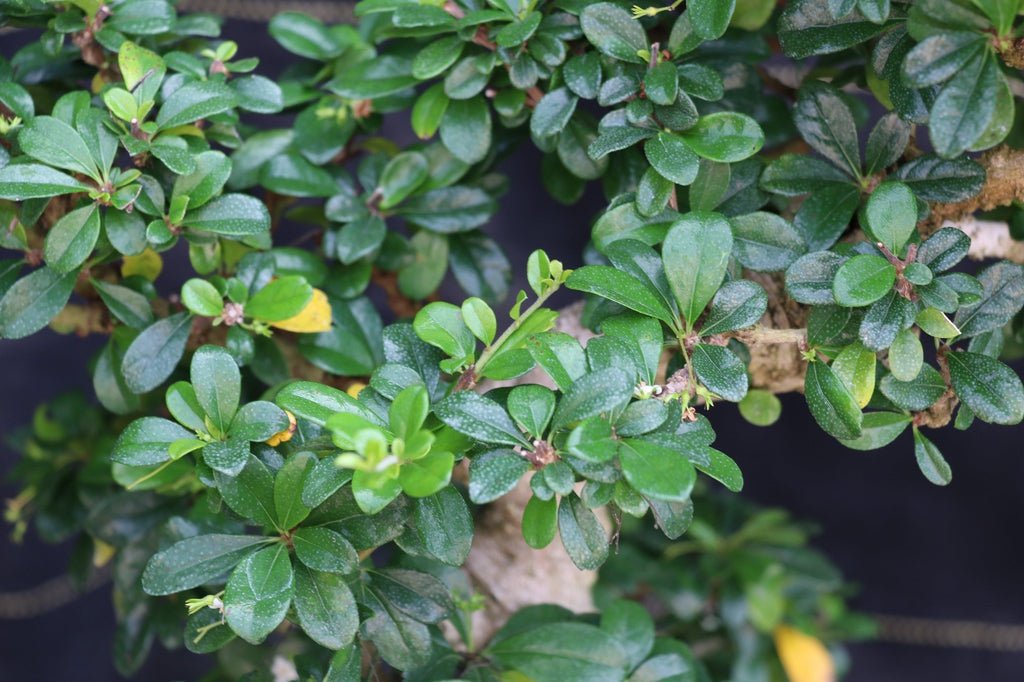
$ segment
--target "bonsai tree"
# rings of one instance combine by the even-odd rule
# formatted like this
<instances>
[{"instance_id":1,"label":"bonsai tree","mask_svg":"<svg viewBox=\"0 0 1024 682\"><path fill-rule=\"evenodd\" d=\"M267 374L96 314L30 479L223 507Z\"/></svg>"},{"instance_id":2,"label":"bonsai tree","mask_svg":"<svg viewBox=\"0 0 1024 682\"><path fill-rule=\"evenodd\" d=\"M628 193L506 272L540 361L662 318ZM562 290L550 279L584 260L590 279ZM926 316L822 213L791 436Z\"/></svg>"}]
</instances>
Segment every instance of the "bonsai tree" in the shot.
<instances>
[{"instance_id":1,"label":"bonsai tree","mask_svg":"<svg viewBox=\"0 0 1024 682\"><path fill-rule=\"evenodd\" d=\"M581 0L361 0L358 25L327 26L302 13L280 13L268 31L295 58L276 82L262 76L247 46L221 40L216 16L179 13L169 0L3 0L0 24L34 29L35 40L0 65L0 336L16 340L43 330L107 337L90 364L96 399L69 395L43 407L16 441L25 456L14 472L24 489L7 507L16 537L32 523L44 539L77 542L71 570L79 580L112 565L117 666L130 675L155 642L211 655L216 680L827 680L841 672L840 641L870 633L871 624L846 609L840 574L807 544L807 527L742 499L743 473L715 446L714 420L732 402L753 425L770 426L780 415L779 392L802 391L816 423L846 447L915 457L928 481L947 485L952 473L929 430L1022 422L1024 387L1002 357L1022 342L1024 153L1014 107L1024 52L1015 0L698 0L649 7ZM487 229L503 202L524 199L494 168L521 143L543 152L540 176L553 197L570 205L598 183L607 208L565 227L591 235L585 253L534 253L511 264ZM185 254L194 273L182 283L160 277L165 256ZM401 141L379 136L386 119Z\"/></svg>"}]
</instances>

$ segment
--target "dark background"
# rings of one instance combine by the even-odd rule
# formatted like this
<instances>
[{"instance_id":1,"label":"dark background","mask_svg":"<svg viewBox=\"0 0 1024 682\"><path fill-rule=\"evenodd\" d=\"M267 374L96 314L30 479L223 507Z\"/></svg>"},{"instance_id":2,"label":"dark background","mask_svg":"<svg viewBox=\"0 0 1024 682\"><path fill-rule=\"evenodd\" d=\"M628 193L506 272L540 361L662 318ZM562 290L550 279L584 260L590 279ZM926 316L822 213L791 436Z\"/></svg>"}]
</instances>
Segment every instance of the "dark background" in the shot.
<instances>
[{"instance_id":1,"label":"dark background","mask_svg":"<svg viewBox=\"0 0 1024 682\"><path fill-rule=\"evenodd\" d=\"M773 427L761 430L742 421L733 405L724 404L711 415L720 438L715 445L736 459L747 481L743 494L762 503L781 506L821 526L817 543L860 589L853 606L867 612L1024 625L1024 601L1020 565L1024 508L1018 500L1024 473L1024 427L995 427L978 423L966 433L947 428L930 434L952 465L953 484L943 489L929 484L916 467L909 431L884 450L866 453L845 449L815 426L800 395L783 396L783 418ZM103 587L56 611L30 620L0 621L0 682L31 680L118 680L109 658L115 620L108 589ZM549 198L539 181L539 155L528 145L503 164L513 189L486 230L506 248L517 272L532 249L541 246L571 267L578 264L590 222L603 203L593 192L577 207L563 207ZM91 381L86 365L102 340L67 338L45 331L22 341L0 341L2 384L0 438L30 420L35 406L75 387L91 397ZM850 646L853 665L848 682L1007 682L1024 679L1024 654L903 645L878 641ZM27 589L64 572L70 548L42 545L30 531L21 546L12 545L5 529L0 532L0 592ZM272 74L290 59L267 35L262 25L235 21L226 25L225 37L241 42L240 57L258 54L264 61L260 72ZM136 680L157 681L197 679L208 660L185 651L165 652L158 645ZM0 34L0 53L9 56L30 36L24 33ZM0 443L0 474L10 470L18 455ZM394 137L410 135L406 119L389 124ZM162 284L186 274L171 259ZM5 482L0 489L5 499L17 491Z\"/></svg>"}]
</instances>

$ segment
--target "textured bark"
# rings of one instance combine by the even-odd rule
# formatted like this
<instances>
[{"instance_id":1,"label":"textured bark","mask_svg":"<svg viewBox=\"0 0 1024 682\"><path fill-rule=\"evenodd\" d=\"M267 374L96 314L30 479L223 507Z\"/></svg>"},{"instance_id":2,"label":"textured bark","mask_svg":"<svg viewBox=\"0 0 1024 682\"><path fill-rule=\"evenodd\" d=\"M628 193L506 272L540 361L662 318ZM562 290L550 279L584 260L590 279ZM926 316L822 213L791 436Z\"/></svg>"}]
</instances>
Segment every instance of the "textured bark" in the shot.
<instances>
[{"instance_id":1,"label":"textured bark","mask_svg":"<svg viewBox=\"0 0 1024 682\"><path fill-rule=\"evenodd\" d=\"M923 237L950 221L958 221L980 210L991 210L998 207L1011 205L1014 201L1024 201L1024 150L1013 149L1003 145L990 150L976 160L985 168L987 176L982 190L974 197L962 202L944 204L936 203L931 205L931 213L926 221L921 225Z\"/></svg>"}]
</instances>

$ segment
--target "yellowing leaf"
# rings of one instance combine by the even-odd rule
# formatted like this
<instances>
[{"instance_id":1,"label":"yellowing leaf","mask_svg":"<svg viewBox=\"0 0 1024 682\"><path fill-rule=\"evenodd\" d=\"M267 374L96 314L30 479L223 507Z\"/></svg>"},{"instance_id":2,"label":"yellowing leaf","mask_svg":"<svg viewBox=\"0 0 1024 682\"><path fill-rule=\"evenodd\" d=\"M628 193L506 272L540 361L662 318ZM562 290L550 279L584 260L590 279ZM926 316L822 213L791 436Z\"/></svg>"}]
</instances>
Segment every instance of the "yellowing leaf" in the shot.
<instances>
[{"instance_id":1,"label":"yellowing leaf","mask_svg":"<svg viewBox=\"0 0 1024 682\"><path fill-rule=\"evenodd\" d=\"M789 626L781 625L774 630L775 646L789 682L835 682L836 677L835 667L830 654L821 641Z\"/></svg>"},{"instance_id":2,"label":"yellowing leaf","mask_svg":"<svg viewBox=\"0 0 1024 682\"><path fill-rule=\"evenodd\" d=\"M354 382L347 387L346 392L349 395L353 398L357 398L363 389L366 388L366 384L361 382Z\"/></svg>"},{"instance_id":3,"label":"yellowing leaf","mask_svg":"<svg viewBox=\"0 0 1024 682\"><path fill-rule=\"evenodd\" d=\"M295 316L287 319L271 323L271 326L287 331L299 333L317 333L329 331L331 327L332 313L328 299L324 292L314 288L313 295L305 308Z\"/></svg>"},{"instance_id":4,"label":"yellowing leaf","mask_svg":"<svg viewBox=\"0 0 1024 682\"><path fill-rule=\"evenodd\" d=\"M100 540L94 539L93 555L92 560L93 565L98 568L103 567L115 556L117 548Z\"/></svg>"},{"instance_id":5,"label":"yellowing leaf","mask_svg":"<svg viewBox=\"0 0 1024 682\"><path fill-rule=\"evenodd\" d=\"M192 123L180 126L170 128L161 132L161 135L187 136L204 137L205 135L202 129Z\"/></svg>"},{"instance_id":6,"label":"yellowing leaf","mask_svg":"<svg viewBox=\"0 0 1024 682\"><path fill-rule=\"evenodd\" d=\"M163 261L161 256L150 248L137 255L127 256L124 257L121 269L122 277L128 277L134 275L140 275L150 281L155 281L161 272L163 267Z\"/></svg>"}]
</instances>

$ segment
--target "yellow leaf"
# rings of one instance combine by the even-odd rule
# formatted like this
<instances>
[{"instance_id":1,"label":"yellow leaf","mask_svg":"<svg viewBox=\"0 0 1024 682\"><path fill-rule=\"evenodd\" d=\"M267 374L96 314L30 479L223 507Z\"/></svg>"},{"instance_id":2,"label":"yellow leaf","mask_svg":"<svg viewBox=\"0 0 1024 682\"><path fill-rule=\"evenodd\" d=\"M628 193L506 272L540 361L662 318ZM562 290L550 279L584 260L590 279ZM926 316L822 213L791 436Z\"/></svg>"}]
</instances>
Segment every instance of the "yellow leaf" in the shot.
<instances>
[{"instance_id":1,"label":"yellow leaf","mask_svg":"<svg viewBox=\"0 0 1024 682\"><path fill-rule=\"evenodd\" d=\"M150 281L155 281L161 272L163 265L162 257L156 252L150 248L137 255L125 256L121 270L122 277L128 277L134 275L140 275Z\"/></svg>"},{"instance_id":2,"label":"yellow leaf","mask_svg":"<svg viewBox=\"0 0 1024 682\"><path fill-rule=\"evenodd\" d=\"M94 539L93 555L92 562L95 567L99 568L107 564L113 557L117 551L115 547L100 540Z\"/></svg>"},{"instance_id":3,"label":"yellow leaf","mask_svg":"<svg viewBox=\"0 0 1024 682\"><path fill-rule=\"evenodd\" d=\"M299 333L317 333L329 331L331 327L332 313L329 302L325 293L318 289L314 289L312 297L304 309L296 315L287 319L271 323L271 326L287 331Z\"/></svg>"},{"instance_id":4,"label":"yellow leaf","mask_svg":"<svg viewBox=\"0 0 1024 682\"><path fill-rule=\"evenodd\" d=\"M835 668L831 656L825 646L817 639L789 626L781 625L774 630L774 636L777 652L787 676L790 682L835 682L836 678Z\"/></svg>"},{"instance_id":5,"label":"yellow leaf","mask_svg":"<svg viewBox=\"0 0 1024 682\"><path fill-rule=\"evenodd\" d=\"M362 390L366 388L366 384L361 382L354 382L347 387L346 392L349 395L353 398L357 398Z\"/></svg>"},{"instance_id":6,"label":"yellow leaf","mask_svg":"<svg viewBox=\"0 0 1024 682\"><path fill-rule=\"evenodd\" d=\"M289 421L289 425L286 429L271 436L265 443L273 447L277 446L284 442L290 441L296 430L297 426L297 422L294 414L287 410L284 411L287 416Z\"/></svg>"}]
</instances>

